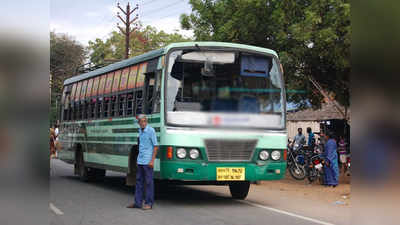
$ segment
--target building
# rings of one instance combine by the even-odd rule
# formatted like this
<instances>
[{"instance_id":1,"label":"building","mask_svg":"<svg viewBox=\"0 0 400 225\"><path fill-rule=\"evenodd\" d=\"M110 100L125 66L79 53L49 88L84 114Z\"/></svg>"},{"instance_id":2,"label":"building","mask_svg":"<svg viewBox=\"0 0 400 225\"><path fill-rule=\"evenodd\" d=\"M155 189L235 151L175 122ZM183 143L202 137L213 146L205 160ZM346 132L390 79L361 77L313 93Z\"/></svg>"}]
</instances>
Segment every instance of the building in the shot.
<instances>
[{"instance_id":1,"label":"building","mask_svg":"<svg viewBox=\"0 0 400 225\"><path fill-rule=\"evenodd\" d=\"M291 111L287 111L287 125L288 137L293 139L293 137L297 134L297 130L300 126L303 130L303 134L307 137L306 132L306 127L311 127L314 133L319 133L321 130L321 128L327 127L332 130L334 130L337 135L344 135L345 137L349 137L349 120L346 120L343 116L335 107L333 103L329 102L327 103L323 103L320 109L315 110L311 108L303 110ZM349 110L346 113L347 118L349 118ZM343 106L342 110L346 111Z\"/></svg>"}]
</instances>

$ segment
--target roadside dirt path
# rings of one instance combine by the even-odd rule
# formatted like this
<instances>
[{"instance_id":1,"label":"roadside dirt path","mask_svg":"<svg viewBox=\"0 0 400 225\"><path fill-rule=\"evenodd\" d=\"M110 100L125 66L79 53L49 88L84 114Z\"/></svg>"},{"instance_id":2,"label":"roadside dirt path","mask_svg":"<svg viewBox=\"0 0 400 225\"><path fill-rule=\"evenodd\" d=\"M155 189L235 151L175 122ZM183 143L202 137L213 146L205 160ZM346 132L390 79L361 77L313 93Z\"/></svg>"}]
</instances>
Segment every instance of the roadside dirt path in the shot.
<instances>
[{"instance_id":1,"label":"roadside dirt path","mask_svg":"<svg viewBox=\"0 0 400 225\"><path fill-rule=\"evenodd\" d=\"M257 185L252 184L246 201L285 211L339 225L345 225L350 224L351 215L351 197L350 192L351 190L350 177L340 176L340 185L335 188L322 186L316 183L310 185L306 180L300 181L294 180L288 173L284 179L277 181L264 181ZM193 187L209 191L228 196L230 196L229 189L223 186L193 186Z\"/></svg>"}]
</instances>

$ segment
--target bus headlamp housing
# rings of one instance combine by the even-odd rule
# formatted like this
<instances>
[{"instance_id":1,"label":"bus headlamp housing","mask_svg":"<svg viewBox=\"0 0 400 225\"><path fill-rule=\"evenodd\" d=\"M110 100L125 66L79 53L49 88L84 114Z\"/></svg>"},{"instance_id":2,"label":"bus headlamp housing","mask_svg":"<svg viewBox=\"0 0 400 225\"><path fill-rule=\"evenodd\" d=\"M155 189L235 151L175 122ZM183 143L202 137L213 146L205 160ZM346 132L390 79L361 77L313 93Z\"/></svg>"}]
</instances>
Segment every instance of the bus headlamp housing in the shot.
<instances>
[{"instance_id":1,"label":"bus headlamp housing","mask_svg":"<svg viewBox=\"0 0 400 225\"><path fill-rule=\"evenodd\" d=\"M264 150L262 150L261 152L260 150L259 157L260 159L265 161L266 160L269 158L269 154L268 151Z\"/></svg>"},{"instance_id":2,"label":"bus headlamp housing","mask_svg":"<svg viewBox=\"0 0 400 225\"><path fill-rule=\"evenodd\" d=\"M275 151L277 150L273 151L272 150L271 157L272 159L276 161L280 159L281 158L281 154L280 151Z\"/></svg>"},{"instance_id":3,"label":"bus headlamp housing","mask_svg":"<svg viewBox=\"0 0 400 225\"><path fill-rule=\"evenodd\" d=\"M178 148L176 152L177 157L181 159L185 158L187 154L186 149L182 148Z\"/></svg>"},{"instance_id":4,"label":"bus headlamp housing","mask_svg":"<svg viewBox=\"0 0 400 225\"><path fill-rule=\"evenodd\" d=\"M191 149L189 153L189 157L192 159L197 159L199 156L200 155L199 150L195 149Z\"/></svg>"}]
</instances>

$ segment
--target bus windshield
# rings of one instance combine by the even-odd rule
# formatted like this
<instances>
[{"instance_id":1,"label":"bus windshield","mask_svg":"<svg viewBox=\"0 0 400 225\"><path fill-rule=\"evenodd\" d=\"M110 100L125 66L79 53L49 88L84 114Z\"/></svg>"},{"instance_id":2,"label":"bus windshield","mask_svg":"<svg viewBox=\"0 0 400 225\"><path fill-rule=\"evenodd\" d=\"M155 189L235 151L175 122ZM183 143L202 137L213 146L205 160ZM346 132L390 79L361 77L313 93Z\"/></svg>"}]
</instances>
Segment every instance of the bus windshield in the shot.
<instances>
[{"instance_id":1,"label":"bus windshield","mask_svg":"<svg viewBox=\"0 0 400 225\"><path fill-rule=\"evenodd\" d=\"M284 128L284 94L282 90L282 76L277 60L273 57L265 55L236 51L216 51L192 50L181 50L172 52L169 57L165 104L167 115L167 122L174 125L193 126L249 127L266 128Z\"/></svg>"}]
</instances>

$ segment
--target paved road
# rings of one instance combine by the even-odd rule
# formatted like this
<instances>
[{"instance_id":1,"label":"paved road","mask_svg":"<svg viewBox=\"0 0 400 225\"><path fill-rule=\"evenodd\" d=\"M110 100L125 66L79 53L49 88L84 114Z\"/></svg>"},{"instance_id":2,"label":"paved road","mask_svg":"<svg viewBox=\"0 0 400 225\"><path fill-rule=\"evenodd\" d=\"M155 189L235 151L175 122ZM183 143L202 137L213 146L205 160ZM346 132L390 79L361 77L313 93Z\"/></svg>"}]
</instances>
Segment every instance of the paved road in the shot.
<instances>
[{"instance_id":1,"label":"paved road","mask_svg":"<svg viewBox=\"0 0 400 225\"><path fill-rule=\"evenodd\" d=\"M152 211L145 211L138 209L130 209L124 208L133 201L134 188L125 186L123 174L108 172L104 181L92 183L83 182L73 175L73 166L58 160L52 160L51 165L50 196L51 224L64 225L130 225L134 224L143 225L163 224L186 225L196 224L215 225L227 224L232 225L260 224L283 225L297 225L330 224L320 221L316 221L309 218L284 212L260 205L256 205L245 201L236 201L225 195L185 186L179 186L157 191L155 203Z\"/></svg>"}]
</instances>

